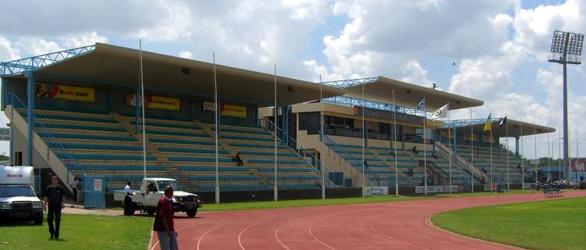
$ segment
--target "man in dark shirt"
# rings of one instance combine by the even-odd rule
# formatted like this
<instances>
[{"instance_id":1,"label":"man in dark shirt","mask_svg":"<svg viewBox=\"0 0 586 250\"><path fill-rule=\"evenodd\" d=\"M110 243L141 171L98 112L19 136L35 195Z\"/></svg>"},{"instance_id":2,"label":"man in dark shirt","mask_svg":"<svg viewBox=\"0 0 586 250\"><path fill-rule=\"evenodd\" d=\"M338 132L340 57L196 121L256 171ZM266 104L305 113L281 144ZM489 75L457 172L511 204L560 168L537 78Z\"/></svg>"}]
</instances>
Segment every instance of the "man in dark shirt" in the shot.
<instances>
[{"instance_id":1,"label":"man in dark shirt","mask_svg":"<svg viewBox=\"0 0 586 250\"><path fill-rule=\"evenodd\" d=\"M54 239L58 240L59 238L60 221L61 215L61 211L64 206L64 199L65 191L63 187L59 184L59 180L57 176L52 176L52 184L48 185L45 190L45 198L44 209L47 210L48 205L48 212L47 221L49 225L50 239ZM53 225L53 220L55 220L55 225Z\"/></svg>"},{"instance_id":2,"label":"man in dark shirt","mask_svg":"<svg viewBox=\"0 0 586 250\"><path fill-rule=\"evenodd\" d=\"M177 234L174 229L174 225L173 216L174 215L172 203L173 191L174 191L171 186L167 186L164 190L164 196L159 199L153 227L153 231L157 232L159 241L160 249L163 250L178 250L177 239Z\"/></svg>"}]
</instances>

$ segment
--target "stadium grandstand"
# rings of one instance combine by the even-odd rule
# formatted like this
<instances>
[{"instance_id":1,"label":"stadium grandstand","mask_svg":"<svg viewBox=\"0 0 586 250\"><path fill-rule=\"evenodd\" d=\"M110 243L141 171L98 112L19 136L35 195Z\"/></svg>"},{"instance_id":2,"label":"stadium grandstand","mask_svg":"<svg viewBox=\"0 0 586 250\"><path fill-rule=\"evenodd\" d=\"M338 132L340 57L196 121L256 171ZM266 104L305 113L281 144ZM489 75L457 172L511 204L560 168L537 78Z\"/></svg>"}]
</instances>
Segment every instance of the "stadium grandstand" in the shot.
<instances>
[{"instance_id":1,"label":"stadium grandstand","mask_svg":"<svg viewBox=\"0 0 586 250\"><path fill-rule=\"evenodd\" d=\"M76 177L105 176L107 190L119 189L128 181L139 182L144 176L175 178L186 190L205 194L215 192L217 169L220 192L241 195L252 192L271 193L276 185L280 191L301 195L325 188L329 191L342 190L363 190L367 187L382 187L407 193L418 193L422 188L449 186L449 190L468 191L490 184L503 184L510 188L519 188L523 183L534 181L530 165L519 153L518 140L523 136L553 132L553 128L502 118L455 120L430 118L431 113L448 105L449 110L465 109L483 105L482 101L430 88L382 77L335 81L321 84L242 69L98 43L94 45L1 63L2 107L10 122L10 162L15 165L33 165L37 170L38 181L44 182L49 173L56 174L67 184ZM500 144L500 138L515 138L517 147L510 149ZM140 67L144 73L144 102L140 101ZM214 79L217 79L218 98L214 101ZM144 148L141 103L144 103ZM240 155L242 165L233 159L236 154Z\"/></svg>"}]
</instances>

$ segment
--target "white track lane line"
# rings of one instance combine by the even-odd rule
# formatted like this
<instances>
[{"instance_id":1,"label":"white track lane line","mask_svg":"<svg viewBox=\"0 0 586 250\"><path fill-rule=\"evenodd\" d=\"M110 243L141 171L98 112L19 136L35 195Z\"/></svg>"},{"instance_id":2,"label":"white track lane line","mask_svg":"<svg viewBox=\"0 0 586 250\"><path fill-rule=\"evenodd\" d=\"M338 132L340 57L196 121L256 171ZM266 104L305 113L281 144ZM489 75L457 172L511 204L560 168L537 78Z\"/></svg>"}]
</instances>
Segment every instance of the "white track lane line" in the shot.
<instances>
[{"instance_id":1,"label":"white track lane line","mask_svg":"<svg viewBox=\"0 0 586 250\"><path fill-rule=\"evenodd\" d=\"M281 229L288 227L290 225L294 225L298 223L290 223L286 222L274 230L274 236L282 247L288 250L290 250L281 240L278 235Z\"/></svg>"},{"instance_id":2,"label":"white track lane line","mask_svg":"<svg viewBox=\"0 0 586 250\"><path fill-rule=\"evenodd\" d=\"M336 250L335 248L318 239L312 232L312 230L313 224L310 224L309 229L308 228L309 232L309 233L312 238L317 241L321 244L329 248L329 249Z\"/></svg>"},{"instance_id":3,"label":"white track lane line","mask_svg":"<svg viewBox=\"0 0 586 250\"><path fill-rule=\"evenodd\" d=\"M239 232L238 237L238 243L241 249L244 250L245 250L244 245L243 247L241 237L244 232L250 228L257 225L262 223L264 221L259 221L261 222L252 223L248 225Z\"/></svg>"},{"instance_id":4,"label":"white track lane line","mask_svg":"<svg viewBox=\"0 0 586 250\"><path fill-rule=\"evenodd\" d=\"M207 235L209 233L223 226L230 225L228 224L221 224L217 226L212 228L205 232L200 237L197 242L196 249L199 250L200 250L200 245L203 240Z\"/></svg>"},{"instance_id":5,"label":"white track lane line","mask_svg":"<svg viewBox=\"0 0 586 250\"><path fill-rule=\"evenodd\" d=\"M405 244L415 248L424 249L430 249L428 248L419 246L414 244L386 234L382 233L381 233L376 229L375 229L373 224L373 220L372 219L369 223L369 227L370 231L380 238L392 242L396 240L397 241ZM373 218L381 217L385 215L386 214L382 214L374 217Z\"/></svg>"}]
</instances>

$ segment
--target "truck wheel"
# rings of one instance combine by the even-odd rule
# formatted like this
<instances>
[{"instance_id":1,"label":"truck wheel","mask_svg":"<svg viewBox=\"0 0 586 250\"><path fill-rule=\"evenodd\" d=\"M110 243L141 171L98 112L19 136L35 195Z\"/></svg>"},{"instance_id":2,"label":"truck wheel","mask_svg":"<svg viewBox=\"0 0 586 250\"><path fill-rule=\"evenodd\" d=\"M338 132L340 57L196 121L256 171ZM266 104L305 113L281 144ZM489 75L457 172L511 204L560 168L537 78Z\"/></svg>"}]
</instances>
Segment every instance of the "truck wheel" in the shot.
<instances>
[{"instance_id":1,"label":"truck wheel","mask_svg":"<svg viewBox=\"0 0 586 250\"><path fill-rule=\"evenodd\" d=\"M155 208L146 208L146 211L149 216L153 216L155 214L156 210Z\"/></svg>"},{"instance_id":2,"label":"truck wheel","mask_svg":"<svg viewBox=\"0 0 586 250\"><path fill-rule=\"evenodd\" d=\"M43 217L42 215L34 218L34 223L37 225L42 225L43 223Z\"/></svg>"},{"instance_id":3,"label":"truck wheel","mask_svg":"<svg viewBox=\"0 0 586 250\"><path fill-rule=\"evenodd\" d=\"M188 210L187 209L186 213L189 218L191 218L195 217L195 216L197 213L197 208L194 209Z\"/></svg>"}]
</instances>

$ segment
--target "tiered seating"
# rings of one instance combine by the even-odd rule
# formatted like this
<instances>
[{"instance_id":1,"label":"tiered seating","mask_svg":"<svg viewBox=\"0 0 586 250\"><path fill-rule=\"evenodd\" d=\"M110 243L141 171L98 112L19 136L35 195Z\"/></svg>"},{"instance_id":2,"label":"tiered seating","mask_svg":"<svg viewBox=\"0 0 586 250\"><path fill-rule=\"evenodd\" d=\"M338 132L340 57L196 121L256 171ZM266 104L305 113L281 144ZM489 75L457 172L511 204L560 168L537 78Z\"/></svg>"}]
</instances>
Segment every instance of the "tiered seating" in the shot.
<instances>
[{"instance_id":1,"label":"tiered seating","mask_svg":"<svg viewBox=\"0 0 586 250\"><path fill-rule=\"evenodd\" d=\"M210 192L215 190L215 172L216 152L214 138L208 134L194 121L190 121L183 119L178 119L158 117L157 118L146 118L146 129L147 139L156 149L155 155L159 158L165 160L168 167L177 169L180 174L180 181L185 189L203 192ZM260 185L258 177L245 167L237 167L232 161L230 152L222 145L219 145L218 155L219 167L219 182L221 191L238 191L257 190ZM131 125L135 124L134 119L130 118ZM139 125L143 123L139 121Z\"/></svg>"},{"instance_id":2,"label":"tiered seating","mask_svg":"<svg viewBox=\"0 0 586 250\"><path fill-rule=\"evenodd\" d=\"M494 147L492 153L493 183L507 183L507 169L508 169L511 183L517 184L521 184L522 180L521 181L522 175L520 166L522 160L515 157L514 153L502 148ZM490 147L483 147L485 146L478 147L474 146L474 160L473 164L485 172L490 176L490 168L491 164L490 155ZM471 153L470 146L464 145L457 145L456 150L457 154L469 161L471 160ZM509 164L510 170L507 166L507 154L509 158ZM526 162L523 165L528 166ZM490 180L486 180L487 184Z\"/></svg>"},{"instance_id":3,"label":"tiered seating","mask_svg":"<svg viewBox=\"0 0 586 250\"><path fill-rule=\"evenodd\" d=\"M105 175L109 189L120 189L127 181L140 182L143 177L143 149L141 141L142 122L139 118L138 131L135 117L97 112L81 112L39 109L35 111L36 131L69 169L74 175ZM147 165L148 176L155 176L176 178L186 190L203 192L213 191L215 187L216 159L215 143L209 126L207 130L200 127L199 122L183 118L146 115ZM220 187L222 191L248 191L272 189L274 168L273 136L261 127L234 126L222 125L218 154ZM318 188L316 181L321 180L321 174L301 157L284 145L278 145L278 175L280 189L301 189ZM244 162L244 166L237 166L231 157L239 151Z\"/></svg>"},{"instance_id":4,"label":"tiered seating","mask_svg":"<svg viewBox=\"0 0 586 250\"><path fill-rule=\"evenodd\" d=\"M395 185L395 154L394 149L385 147L370 146L365 149L365 160L367 164L366 174L368 181L368 185ZM398 177L400 186L411 186L420 185L423 181L423 167L419 166L419 161L424 161L424 156L423 152L415 153L407 150L397 149L397 164L399 175ZM361 173L363 164L362 159L362 146L354 145L331 143L327 143L328 147L333 150ZM427 160L429 169L436 173L439 178L428 178L431 184L438 185L448 185L447 179L449 175L449 160L431 152L428 152ZM466 183L466 176L464 171L454 163L452 165L452 184L457 185Z\"/></svg>"},{"instance_id":5,"label":"tiered seating","mask_svg":"<svg viewBox=\"0 0 586 250\"><path fill-rule=\"evenodd\" d=\"M267 131L260 127L252 126L220 125L220 136L222 143L234 153L239 152L244 162L244 165L259 174L261 182L271 188L273 184L274 174L274 137ZM285 145L278 144L277 155L278 155L277 162L278 167L277 176L280 189L315 189L320 188L321 176L318 170L314 168L302 158ZM210 126L211 131L215 129L215 126ZM334 185L328 181L327 185Z\"/></svg>"},{"instance_id":6,"label":"tiered seating","mask_svg":"<svg viewBox=\"0 0 586 250\"><path fill-rule=\"evenodd\" d=\"M395 182L394 155L393 151L388 148L370 146L365 149L365 159L367 167L365 173L369 185L394 186ZM410 158L409 153L402 150L398 150L398 160L399 186L412 186L421 181L422 172L417 166L417 161ZM327 143L328 147L333 150L361 173L363 164L362 159L362 146L343 144Z\"/></svg>"},{"instance_id":7,"label":"tiered seating","mask_svg":"<svg viewBox=\"0 0 586 250\"><path fill-rule=\"evenodd\" d=\"M109 114L94 112L78 112L38 109L34 111L35 117L35 131L46 141L48 145L65 164L74 175L79 176L83 174L92 175L104 175L107 179L108 188L113 189L121 188L126 181L140 181L143 177L143 156L141 143L116 120ZM149 173L159 176L167 176L167 168L157 163L157 159L152 155L147 155L147 169Z\"/></svg>"}]
</instances>

